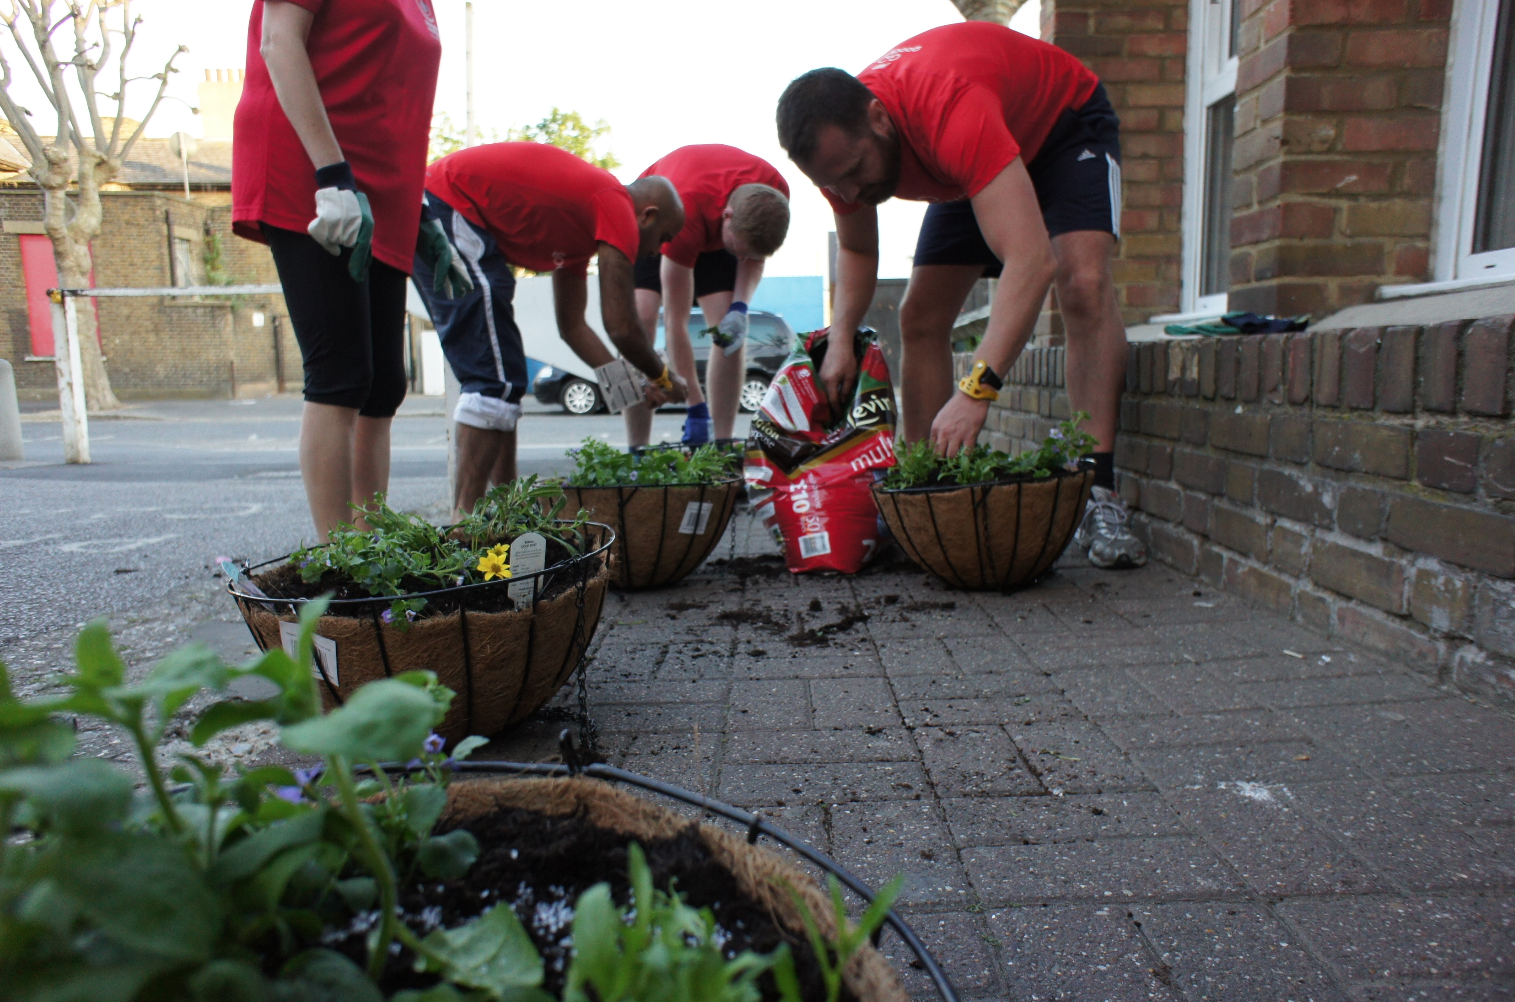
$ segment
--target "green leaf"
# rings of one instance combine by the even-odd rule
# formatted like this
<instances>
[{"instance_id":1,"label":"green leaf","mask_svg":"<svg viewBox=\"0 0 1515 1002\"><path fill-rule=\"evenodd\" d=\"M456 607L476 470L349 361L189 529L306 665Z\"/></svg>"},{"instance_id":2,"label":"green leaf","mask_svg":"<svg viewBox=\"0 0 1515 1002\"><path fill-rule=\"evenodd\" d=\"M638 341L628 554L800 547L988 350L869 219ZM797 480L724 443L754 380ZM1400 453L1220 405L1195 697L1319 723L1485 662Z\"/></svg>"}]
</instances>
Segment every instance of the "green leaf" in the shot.
<instances>
[{"instance_id":1,"label":"green leaf","mask_svg":"<svg viewBox=\"0 0 1515 1002\"><path fill-rule=\"evenodd\" d=\"M466 997L451 985L443 982L423 991L413 990L406 990L399 992L392 996L390 1002L464 1002Z\"/></svg>"},{"instance_id":2,"label":"green leaf","mask_svg":"<svg viewBox=\"0 0 1515 1002\"><path fill-rule=\"evenodd\" d=\"M401 795L400 800L405 815L406 825L413 834L424 837L432 831L446 804L447 795L445 789L438 785L427 783L407 787Z\"/></svg>"},{"instance_id":3,"label":"green leaf","mask_svg":"<svg viewBox=\"0 0 1515 1002\"><path fill-rule=\"evenodd\" d=\"M424 741L445 712L429 692L399 679L384 679L364 685L342 706L323 716L282 728L282 743L297 753L322 756L339 755L358 762L405 761L419 756Z\"/></svg>"},{"instance_id":4,"label":"green leaf","mask_svg":"<svg viewBox=\"0 0 1515 1002\"><path fill-rule=\"evenodd\" d=\"M341 954L325 949L313 949L300 953L288 962L281 973L281 982L275 985L276 997L289 1002L383 1002L383 996L361 968Z\"/></svg>"},{"instance_id":5,"label":"green leaf","mask_svg":"<svg viewBox=\"0 0 1515 1002\"><path fill-rule=\"evenodd\" d=\"M226 701L215 703L198 717L190 732L191 741L195 747L201 747L214 736L224 731L255 720L277 720L284 701L278 698L259 701Z\"/></svg>"},{"instance_id":6,"label":"green leaf","mask_svg":"<svg viewBox=\"0 0 1515 1002\"><path fill-rule=\"evenodd\" d=\"M373 877L356 877L335 882L335 887L349 909L355 913L365 911L372 907L377 899L377 884Z\"/></svg>"},{"instance_id":7,"label":"green leaf","mask_svg":"<svg viewBox=\"0 0 1515 1002\"><path fill-rule=\"evenodd\" d=\"M244 961L222 959L211 962L198 970L188 981L195 1002L271 1002L274 998L273 986L257 967Z\"/></svg>"},{"instance_id":8,"label":"green leaf","mask_svg":"<svg viewBox=\"0 0 1515 1002\"><path fill-rule=\"evenodd\" d=\"M105 619L99 619L89 623L80 634L76 643L76 660L78 673L70 679L77 687L98 690L122 685L125 676L125 667L113 648Z\"/></svg>"},{"instance_id":9,"label":"green leaf","mask_svg":"<svg viewBox=\"0 0 1515 1002\"><path fill-rule=\"evenodd\" d=\"M160 728L193 694L205 688L223 689L234 672L215 652L205 645L196 643L175 650L154 666L140 683L118 690L117 696L130 699L142 699L152 702L158 714Z\"/></svg>"},{"instance_id":10,"label":"green leaf","mask_svg":"<svg viewBox=\"0 0 1515 1002\"><path fill-rule=\"evenodd\" d=\"M502 999L514 989L538 987L544 978L543 962L510 905L500 903L464 926L449 930L436 930L422 941L446 962L445 977L456 984L484 990Z\"/></svg>"},{"instance_id":11,"label":"green leaf","mask_svg":"<svg viewBox=\"0 0 1515 1002\"><path fill-rule=\"evenodd\" d=\"M474 836L466 830L459 829L441 836L424 839L417 851L417 862L423 872L429 877L440 879L456 879L465 875L477 859L480 851L478 843Z\"/></svg>"},{"instance_id":12,"label":"green leaf","mask_svg":"<svg viewBox=\"0 0 1515 1002\"><path fill-rule=\"evenodd\" d=\"M223 916L219 902L181 848L155 837L119 835L69 841L61 855L63 863L54 875L63 890L80 902L82 913L107 937L129 950L183 962L206 961L220 935Z\"/></svg>"},{"instance_id":13,"label":"green leaf","mask_svg":"<svg viewBox=\"0 0 1515 1002\"><path fill-rule=\"evenodd\" d=\"M275 823L241 840L222 852L209 874L211 880L217 882L231 882L244 879L254 874L276 855L288 849L311 844L319 840L325 825L326 811L325 807L316 807L286 821Z\"/></svg>"},{"instance_id":14,"label":"green leaf","mask_svg":"<svg viewBox=\"0 0 1515 1002\"><path fill-rule=\"evenodd\" d=\"M0 768L17 765L38 764L54 764L66 760L73 752L77 740L72 728L58 721L43 718L8 726L5 720L0 720ZM18 713L9 715L18 718L24 716Z\"/></svg>"},{"instance_id":15,"label":"green leaf","mask_svg":"<svg viewBox=\"0 0 1515 1002\"><path fill-rule=\"evenodd\" d=\"M87 963L79 960L52 959L48 963L16 972L5 984L5 999L17 1002L131 1002L137 998L144 984L171 966L162 961L138 958L118 962Z\"/></svg>"},{"instance_id":16,"label":"green leaf","mask_svg":"<svg viewBox=\"0 0 1515 1002\"><path fill-rule=\"evenodd\" d=\"M26 797L50 825L67 832L84 833L100 830L126 817L132 801L132 782L124 773L99 759L83 759L50 766L26 766L0 772L0 791Z\"/></svg>"},{"instance_id":17,"label":"green leaf","mask_svg":"<svg viewBox=\"0 0 1515 1002\"><path fill-rule=\"evenodd\" d=\"M618 946L625 930L607 883L598 883L583 892L576 902L572 930L575 953L565 984L564 999L586 999L585 986L594 985L598 999L619 999L622 987L617 976L620 967L621 954Z\"/></svg>"},{"instance_id":18,"label":"green leaf","mask_svg":"<svg viewBox=\"0 0 1515 1002\"><path fill-rule=\"evenodd\" d=\"M448 757L454 761L464 761L476 750L487 745L490 739L476 735L465 738L457 744Z\"/></svg>"}]
</instances>

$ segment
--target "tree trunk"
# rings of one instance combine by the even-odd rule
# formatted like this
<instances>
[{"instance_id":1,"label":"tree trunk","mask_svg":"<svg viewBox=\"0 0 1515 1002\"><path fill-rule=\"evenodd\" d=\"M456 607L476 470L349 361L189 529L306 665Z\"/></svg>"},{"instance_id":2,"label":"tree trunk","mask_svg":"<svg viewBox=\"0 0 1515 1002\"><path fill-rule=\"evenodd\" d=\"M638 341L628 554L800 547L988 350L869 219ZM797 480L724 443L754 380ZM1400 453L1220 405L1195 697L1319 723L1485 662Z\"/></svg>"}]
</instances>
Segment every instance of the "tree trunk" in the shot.
<instances>
[{"instance_id":1,"label":"tree trunk","mask_svg":"<svg viewBox=\"0 0 1515 1002\"><path fill-rule=\"evenodd\" d=\"M955 0L953 1L967 21L987 21L1002 24L1008 24L1011 18L1026 0Z\"/></svg>"}]
</instances>

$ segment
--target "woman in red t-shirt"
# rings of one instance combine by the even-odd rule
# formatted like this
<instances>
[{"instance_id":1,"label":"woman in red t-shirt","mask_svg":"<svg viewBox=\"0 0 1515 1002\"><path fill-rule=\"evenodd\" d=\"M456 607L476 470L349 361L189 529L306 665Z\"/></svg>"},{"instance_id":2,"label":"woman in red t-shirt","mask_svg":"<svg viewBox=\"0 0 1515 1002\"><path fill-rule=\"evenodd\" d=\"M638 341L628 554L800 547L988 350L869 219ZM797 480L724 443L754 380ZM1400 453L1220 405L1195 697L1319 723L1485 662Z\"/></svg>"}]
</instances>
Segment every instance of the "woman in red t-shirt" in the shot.
<instances>
[{"instance_id":1,"label":"woman in red t-shirt","mask_svg":"<svg viewBox=\"0 0 1515 1002\"><path fill-rule=\"evenodd\" d=\"M390 422L407 389L402 346L407 279L417 250L426 154L441 49L431 0L259 0L253 8L248 37L247 76L234 127L233 220L237 234L270 245L306 370L299 459L313 519L323 542L331 528L355 518L349 504L364 505L388 489Z\"/></svg>"}]
</instances>

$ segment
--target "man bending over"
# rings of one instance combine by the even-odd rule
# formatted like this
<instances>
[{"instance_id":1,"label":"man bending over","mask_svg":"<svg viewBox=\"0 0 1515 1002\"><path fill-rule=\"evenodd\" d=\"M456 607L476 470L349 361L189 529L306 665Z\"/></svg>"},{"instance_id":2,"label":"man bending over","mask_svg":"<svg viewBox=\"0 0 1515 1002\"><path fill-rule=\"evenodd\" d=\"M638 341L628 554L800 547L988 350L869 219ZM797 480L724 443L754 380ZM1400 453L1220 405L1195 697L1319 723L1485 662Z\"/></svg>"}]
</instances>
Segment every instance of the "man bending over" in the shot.
<instances>
[{"instance_id":1,"label":"man bending over","mask_svg":"<svg viewBox=\"0 0 1515 1002\"><path fill-rule=\"evenodd\" d=\"M1067 386L1073 408L1091 413L1088 429L1097 439L1095 496L1077 538L1097 567L1144 564L1146 551L1126 526L1126 508L1113 488L1113 452L1126 358L1125 333L1113 287L1111 259L1120 224L1119 122L1097 77L1065 51L999 25L971 22L931 29L892 49L856 77L835 68L812 70L791 83L780 99L777 116L780 144L833 205L839 246L833 329L854 330L872 303L878 264L878 205L892 196L929 202L901 310L903 431L907 441L928 437L945 456L975 444L1003 376L1025 346L1050 284L1055 284L1067 331ZM972 286L983 276L998 277L988 324L969 376L954 385L950 347L952 326ZM857 372L851 352L828 352L819 375L833 407L840 407Z\"/></svg>"},{"instance_id":2,"label":"man bending over","mask_svg":"<svg viewBox=\"0 0 1515 1002\"><path fill-rule=\"evenodd\" d=\"M526 385L525 354L511 304L516 281L510 265L551 274L559 335L584 362L595 368L614 359L585 319L588 261L597 255L603 325L620 354L648 378L644 399L652 407L685 400L685 381L663 363L635 315L633 266L638 257L652 255L684 227L684 212L676 190L664 177L648 176L624 186L610 173L560 149L531 141L482 145L452 153L429 166L426 179L425 208L439 223L465 265L475 289L454 300L435 291L433 271L419 254L413 272L462 391L454 417L457 424L457 479L454 503L458 515L466 514L491 486L516 477L516 426Z\"/></svg>"}]
</instances>

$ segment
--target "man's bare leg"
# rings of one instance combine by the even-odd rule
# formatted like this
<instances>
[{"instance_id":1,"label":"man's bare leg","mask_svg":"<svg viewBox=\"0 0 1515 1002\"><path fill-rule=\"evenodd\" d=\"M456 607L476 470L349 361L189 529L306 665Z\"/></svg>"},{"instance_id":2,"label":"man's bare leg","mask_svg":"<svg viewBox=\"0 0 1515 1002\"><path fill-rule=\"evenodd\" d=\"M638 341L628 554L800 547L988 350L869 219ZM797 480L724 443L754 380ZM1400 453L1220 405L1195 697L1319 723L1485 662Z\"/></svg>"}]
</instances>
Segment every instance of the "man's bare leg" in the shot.
<instances>
[{"instance_id":1,"label":"man's bare leg","mask_svg":"<svg viewBox=\"0 0 1515 1002\"><path fill-rule=\"evenodd\" d=\"M356 419L353 436L352 475L353 503L365 507L372 505L377 495L387 494L391 457L390 452L392 418L365 417L360 414Z\"/></svg>"},{"instance_id":2,"label":"man's bare leg","mask_svg":"<svg viewBox=\"0 0 1515 1002\"><path fill-rule=\"evenodd\" d=\"M1112 234L1096 231L1075 231L1052 238L1052 248L1058 263L1055 278L1059 305L1067 330L1066 384L1072 408L1090 413L1087 430L1099 440L1098 451L1107 452L1114 450L1121 394L1124 388L1127 352L1126 334L1113 285L1112 256L1115 242Z\"/></svg>"},{"instance_id":3,"label":"man's bare leg","mask_svg":"<svg viewBox=\"0 0 1515 1002\"><path fill-rule=\"evenodd\" d=\"M903 439L912 442L929 437L933 420L955 390L950 346L952 326L974 284L982 274L982 265L926 265L913 268L899 315L902 339L901 371L898 375L903 408Z\"/></svg>"},{"instance_id":4,"label":"man's bare leg","mask_svg":"<svg viewBox=\"0 0 1515 1002\"><path fill-rule=\"evenodd\" d=\"M303 408L299 444L299 462L308 501L319 542L327 542L329 531L344 523L351 523L357 514L348 507L354 496L353 467L354 432L359 410L306 401Z\"/></svg>"},{"instance_id":5,"label":"man's bare leg","mask_svg":"<svg viewBox=\"0 0 1515 1002\"><path fill-rule=\"evenodd\" d=\"M501 437L498 453L490 477L490 487L517 480L517 432L513 430L508 432L497 432Z\"/></svg>"},{"instance_id":6,"label":"man's bare leg","mask_svg":"<svg viewBox=\"0 0 1515 1002\"><path fill-rule=\"evenodd\" d=\"M713 435L717 439L731 438L739 405L740 392L745 376L745 342L741 350L728 357L718 345L712 344L707 363L706 376ZM716 326L729 310L734 294L730 292L718 292L702 297L699 301L707 327Z\"/></svg>"},{"instance_id":7,"label":"man's bare leg","mask_svg":"<svg viewBox=\"0 0 1515 1002\"><path fill-rule=\"evenodd\" d=\"M511 451L511 463L514 464L515 433L483 429L455 422L454 426L457 436L456 465L456 493L454 499L454 519L459 520L472 512L476 503L488 490L492 474L500 458L501 451L508 445Z\"/></svg>"}]
</instances>

